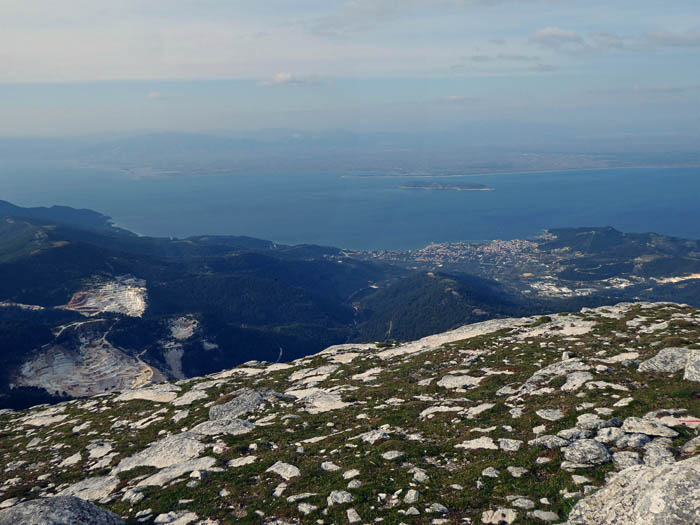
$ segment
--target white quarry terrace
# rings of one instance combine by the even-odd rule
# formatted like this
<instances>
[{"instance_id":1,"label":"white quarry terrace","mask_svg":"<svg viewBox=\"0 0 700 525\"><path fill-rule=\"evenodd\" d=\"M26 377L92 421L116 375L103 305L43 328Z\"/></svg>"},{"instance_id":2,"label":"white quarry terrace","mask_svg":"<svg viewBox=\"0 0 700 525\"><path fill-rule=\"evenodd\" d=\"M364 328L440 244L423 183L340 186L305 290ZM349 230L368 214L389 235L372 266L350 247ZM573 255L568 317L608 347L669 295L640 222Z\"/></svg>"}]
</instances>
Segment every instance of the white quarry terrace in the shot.
<instances>
[{"instance_id":1,"label":"white quarry terrace","mask_svg":"<svg viewBox=\"0 0 700 525\"><path fill-rule=\"evenodd\" d=\"M392 347L372 344L340 345L289 363L252 362L205 377L155 384L19 412L0 411L0 525L28 522L28 516L41 516L41 523L265 523L278 525L307 523L460 524L542 523L595 524L700 524L700 310L673 303L626 303L568 314L488 321ZM173 338L187 337L197 327L185 317L172 325Z\"/></svg>"},{"instance_id":2,"label":"white quarry terrace","mask_svg":"<svg viewBox=\"0 0 700 525\"><path fill-rule=\"evenodd\" d=\"M181 316L167 320L169 336L158 341L158 345L162 348L165 363L159 368L114 346L108 338L111 328L101 319L91 319L57 327L57 333L81 329L80 341L74 345L57 344L47 345L34 353L21 367L14 381L15 386L40 387L53 394L66 394L73 397L83 397L128 389L138 389L147 385L163 381L168 377L180 379L185 377L182 367L184 352L182 343L193 337L200 324L193 316ZM209 344L203 340L202 345Z\"/></svg>"},{"instance_id":3,"label":"white quarry terrace","mask_svg":"<svg viewBox=\"0 0 700 525\"><path fill-rule=\"evenodd\" d=\"M147 308L147 290L145 281L131 276L119 276L113 279L97 278L84 289L79 291L74 294L68 304L60 308L75 311L87 317L92 317L107 312L118 313L132 317L141 317ZM174 333L185 328L173 327Z\"/></svg>"}]
</instances>

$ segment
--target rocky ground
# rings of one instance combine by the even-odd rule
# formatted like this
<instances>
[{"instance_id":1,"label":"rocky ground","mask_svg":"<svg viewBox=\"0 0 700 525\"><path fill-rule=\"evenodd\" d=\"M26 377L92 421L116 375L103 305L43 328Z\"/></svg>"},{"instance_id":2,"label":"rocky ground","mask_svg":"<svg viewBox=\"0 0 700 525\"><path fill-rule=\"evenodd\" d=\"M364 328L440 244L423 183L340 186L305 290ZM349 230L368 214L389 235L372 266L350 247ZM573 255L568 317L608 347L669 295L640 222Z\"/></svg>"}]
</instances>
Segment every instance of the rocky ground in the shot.
<instances>
[{"instance_id":1,"label":"rocky ground","mask_svg":"<svg viewBox=\"0 0 700 525\"><path fill-rule=\"evenodd\" d=\"M168 523L315 523L452 524L460 523L681 524L700 522L700 311L680 304L627 304L547 317L488 321L402 345L343 345L291 363L251 363L217 374L24 411L0 413L0 524L28 522L27 516L69 516L77 524L87 514L97 523Z\"/></svg>"}]
</instances>

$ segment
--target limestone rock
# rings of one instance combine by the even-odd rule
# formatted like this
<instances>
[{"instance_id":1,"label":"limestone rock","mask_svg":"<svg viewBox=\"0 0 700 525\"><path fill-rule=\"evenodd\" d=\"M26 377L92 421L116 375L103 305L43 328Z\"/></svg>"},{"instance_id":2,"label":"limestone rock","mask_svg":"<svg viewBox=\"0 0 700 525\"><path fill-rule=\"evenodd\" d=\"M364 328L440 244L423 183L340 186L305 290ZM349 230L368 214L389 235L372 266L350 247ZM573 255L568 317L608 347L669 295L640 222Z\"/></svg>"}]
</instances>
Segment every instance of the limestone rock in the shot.
<instances>
[{"instance_id":1,"label":"limestone rock","mask_svg":"<svg viewBox=\"0 0 700 525\"><path fill-rule=\"evenodd\" d=\"M569 516L569 524L574 525L597 525L601 523L647 525L677 525L698 524L700 514L700 457L695 457L684 461L656 467L638 466L629 468L614 476L607 485L595 493L583 499L574 507Z\"/></svg>"},{"instance_id":2,"label":"limestone rock","mask_svg":"<svg viewBox=\"0 0 700 525\"><path fill-rule=\"evenodd\" d=\"M644 415L644 419L648 419L673 428L681 426L686 426L690 428L697 428L700 426L700 422L696 416L689 414L688 409L663 409L661 410L654 410Z\"/></svg>"},{"instance_id":3,"label":"limestone rock","mask_svg":"<svg viewBox=\"0 0 700 525\"><path fill-rule=\"evenodd\" d=\"M134 455L124 459L117 465L113 471L114 474L142 466L150 466L158 468L164 468L198 457L208 446L200 442L196 435L186 432L164 438L142 451Z\"/></svg>"},{"instance_id":4,"label":"limestone rock","mask_svg":"<svg viewBox=\"0 0 700 525\"><path fill-rule=\"evenodd\" d=\"M532 376L520 387L516 391L517 394L530 394L541 388L541 386L556 377L563 376L567 376L574 372L584 372L589 370L591 366L583 363L578 359L568 359L562 361L556 362L539 370Z\"/></svg>"},{"instance_id":5,"label":"limestone rock","mask_svg":"<svg viewBox=\"0 0 700 525\"><path fill-rule=\"evenodd\" d=\"M501 450L511 452L517 452L522 445L524 441L518 440L502 438L498 439L498 443Z\"/></svg>"},{"instance_id":6,"label":"limestone rock","mask_svg":"<svg viewBox=\"0 0 700 525\"><path fill-rule=\"evenodd\" d=\"M517 519L518 515L516 511L508 508L497 508L499 509L484 511L482 514L481 519L484 524L495 524L500 525L504 523L507 524L511 524Z\"/></svg>"},{"instance_id":7,"label":"limestone rock","mask_svg":"<svg viewBox=\"0 0 700 525\"><path fill-rule=\"evenodd\" d=\"M681 448L681 453L685 455L690 455L695 453L700 450L700 435L690 440L684 444Z\"/></svg>"},{"instance_id":8,"label":"limestone rock","mask_svg":"<svg viewBox=\"0 0 700 525\"><path fill-rule=\"evenodd\" d=\"M433 504L429 506L426 510L426 512L433 513L446 514L449 512L448 508L441 504L437 503L433 503Z\"/></svg>"},{"instance_id":9,"label":"limestone rock","mask_svg":"<svg viewBox=\"0 0 700 525\"><path fill-rule=\"evenodd\" d=\"M557 436L568 441L571 441L593 437L595 431L587 429L575 428L566 429L561 431L557 433Z\"/></svg>"},{"instance_id":10,"label":"limestone rock","mask_svg":"<svg viewBox=\"0 0 700 525\"><path fill-rule=\"evenodd\" d=\"M700 350L690 350L688 353L684 376L682 377L686 380L691 381L700 382Z\"/></svg>"},{"instance_id":11,"label":"limestone rock","mask_svg":"<svg viewBox=\"0 0 700 525\"><path fill-rule=\"evenodd\" d=\"M325 471L331 472L335 472L341 469L339 466L331 462L324 462L321 464L321 468Z\"/></svg>"},{"instance_id":12,"label":"limestone rock","mask_svg":"<svg viewBox=\"0 0 700 525\"><path fill-rule=\"evenodd\" d=\"M648 466L654 467L666 464L674 463L675 459L673 454L670 449L671 445L671 441L663 438L657 438L644 446L644 464Z\"/></svg>"},{"instance_id":13,"label":"limestone rock","mask_svg":"<svg viewBox=\"0 0 700 525\"><path fill-rule=\"evenodd\" d=\"M500 474L498 470L492 467L486 467L482 472L482 476L493 478L498 478Z\"/></svg>"},{"instance_id":14,"label":"limestone rock","mask_svg":"<svg viewBox=\"0 0 700 525\"><path fill-rule=\"evenodd\" d=\"M459 444L455 445L455 448L460 448L469 450L474 449L485 449L496 450L499 448L491 437L482 437L476 439L465 441Z\"/></svg>"},{"instance_id":15,"label":"limestone rock","mask_svg":"<svg viewBox=\"0 0 700 525\"><path fill-rule=\"evenodd\" d=\"M235 397L226 403L212 406L209 411L209 416L210 420L226 420L235 419L252 412L267 402L277 399L295 399L291 396L287 396L270 389L264 389L256 390L248 388L244 388L235 392Z\"/></svg>"},{"instance_id":16,"label":"limestone rock","mask_svg":"<svg viewBox=\"0 0 700 525\"><path fill-rule=\"evenodd\" d=\"M542 446L549 449L560 448L565 446L569 443L567 440L557 436L549 435L543 435L529 441L528 443L533 446Z\"/></svg>"},{"instance_id":17,"label":"limestone rock","mask_svg":"<svg viewBox=\"0 0 700 525\"><path fill-rule=\"evenodd\" d=\"M319 507L308 503L301 503L298 505L298 509L302 514L307 515L317 510L318 508Z\"/></svg>"},{"instance_id":18,"label":"limestone rock","mask_svg":"<svg viewBox=\"0 0 700 525\"><path fill-rule=\"evenodd\" d=\"M561 410L557 409L544 409L536 411L536 413L539 417L548 421L556 421L565 417Z\"/></svg>"},{"instance_id":19,"label":"limestone rock","mask_svg":"<svg viewBox=\"0 0 700 525\"><path fill-rule=\"evenodd\" d=\"M410 489L406 494L404 498L404 503L409 504L413 504L417 502L419 498L419 493L418 491L414 489Z\"/></svg>"},{"instance_id":20,"label":"limestone rock","mask_svg":"<svg viewBox=\"0 0 700 525\"><path fill-rule=\"evenodd\" d=\"M605 421L596 414L586 413L578 416L577 420L576 427L587 430L598 430L605 427Z\"/></svg>"},{"instance_id":21,"label":"limestone rock","mask_svg":"<svg viewBox=\"0 0 700 525\"><path fill-rule=\"evenodd\" d=\"M529 499L520 497L513 499L510 503L511 505L517 508L528 510L534 509L535 505L533 501Z\"/></svg>"},{"instance_id":22,"label":"limestone rock","mask_svg":"<svg viewBox=\"0 0 700 525\"><path fill-rule=\"evenodd\" d=\"M524 475L528 473L528 469L521 467L509 466L506 470L514 477L516 478L520 478Z\"/></svg>"},{"instance_id":23,"label":"limestone rock","mask_svg":"<svg viewBox=\"0 0 700 525\"><path fill-rule=\"evenodd\" d=\"M626 434L617 440L616 445L619 448L627 448L640 449L644 447L645 445L651 441L651 439L648 435L644 434L640 434Z\"/></svg>"},{"instance_id":24,"label":"limestone rock","mask_svg":"<svg viewBox=\"0 0 700 525\"><path fill-rule=\"evenodd\" d=\"M675 373L685 368L688 356L688 348L665 348L652 358L641 363L638 369L641 372L645 372L671 374Z\"/></svg>"},{"instance_id":25,"label":"limestone rock","mask_svg":"<svg viewBox=\"0 0 700 525\"><path fill-rule=\"evenodd\" d=\"M356 477L360 475L360 471L357 469L352 469L343 473L343 479L348 480L354 479Z\"/></svg>"},{"instance_id":26,"label":"limestone rock","mask_svg":"<svg viewBox=\"0 0 700 525\"><path fill-rule=\"evenodd\" d=\"M166 383L158 384L143 388L125 391L115 398L116 401L145 400L155 402L171 402L177 398L178 393L181 389L176 385Z\"/></svg>"},{"instance_id":27,"label":"limestone rock","mask_svg":"<svg viewBox=\"0 0 700 525\"><path fill-rule=\"evenodd\" d=\"M389 439L390 435L386 432L380 429L376 429L369 431L358 436L361 440L370 444L374 444L376 442L380 440Z\"/></svg>"},{"instance_id":28,"label":"limestone rock","mask_svg":"<svg viewBox=\"0 0 700 525\"><path fill-rule=\"evenodd\" d=\"M564 458L568 461L574 463L588 465L596 465L606 463L613 459L607 447L599 442L591 439L584 439L575 442L563 449Z\"/></svg>"},{"instance_id":29,"label":"limestone rock","mask_svg":"<svg viewBox=\"0 0 700 525\"><path fill-rule=\"evenodd\" d=\"M192 428L191 432L197 434L205 436L228 435L233 435L233 436L245 434L251 432L256 426L247 421L239 419L217 419L210 421L206 421Z\"/></svg>"},{"instance_id":30,"label":"limestone rock","mask_svg":"<svg viewBox=\"0 0 700 525\"><path fill-rule=\"evenodd\" d=\"M605 444L615 443L618 440L625 435L624 431L619 428L613 427L608 428L604 428L599 430L595 438L595 440Z\"/></svg>"},{"instance_id":31,"label":"limestone rock","mask_svg":"<svg viewBox=\"0 0 700 525\"><path fill-rule=\"evenodd\" d=\"M292 465L278 461L278 462L273 465L267 469L267 472L271 472L277 474L287 481L293 478L301 475L300 470L296 467Z\"/></svg>"},{"instance_id":32,"label":"limestone rock","mask_svg":"<svg viewBox=\"0 0 700 525\"><path fill-rule=\"evenodd\" d=\"M60 492L58 496L73 496L90 501L98 501L106 497L114 491L119 484L119 478L111 476L102 477L88 478L74 484Z\"/></svg>"},{"instance_id":33,"label":"limestone rock","mask_svg":"<svg viewBox=\"0 0 700 525\"><path fill-rule=\"evenodd\" d=\"M337 490L331 492L327 499L328 506L332 506L336 504L342 504L351 503L355 500L352 495L346 491L342 490L338 491Z\"/></svg>"},{"instance_id":34,"label":"limestone rock","mask_svg":"<svg viewBox=\"0 0 700 525\"><path fill-rule=\"evenodd\" d=\"M483 377L473 377L466 375L447 375L437 382L438 386L450 389L466 388L478 386L483 379Z\"/></svg>"},{"instance_id":35,"label":"limestone rock","mask_svg":"<svg viewBox=\"0 0 700 525\"><path fill-rule=\"evenodd\" d=\"M198 520L198 516L194 512L182 511L180 512L173 511L161 514L156 517L153 523L156 525L188 525L193 523Z\"/></svg>"},{"instance_id":36,"label":"limestone rock","mask_svg":"<svg viewBox=\"0 0 700 525\"><path fill-rule=\"evenodd\" d=\"M212 468L216 463L216 459L211 457L204 457L195 459L176 464L161 470L161 471L139 482L137 487L156 486L163 486L175 479L187 473L195 471L206 471Z\"/></svg>"},{"instance_id":37,"label":"limestone rock","mask_svg":"<svg viewBox=\"0 0 700 525\"><path fill-rule=\"evenodd\" d=\"M527 513L528 518L529 518L545 522L555 522L559 520L559 515L555 513L550 511L539 510L535 510Z\"/></svg>"},{"instance_id":38,"label":"limestone rock","mask_svg":"<svg viewBox=\"0 0 700 525\"><path fill-rule=\"evenodd\" d=\"M623 423L622 430L626 433L631 434L633 433L644 434L648 436L671 437L676 437L679 433L670 428L657 422L641 418L633 417L627 417Z\"/></svg>"},{"instance_id":39,"label":"limestone rock","mask_svg":"<svg viewBox=\"0 0 700 525\"><path fill-rule=\"evenodd\" d=\"M571 392L575 391L579 389L587 382L593 380L593 376L590 372L581 371L577 372L574 372L567 375L565 384L561 388L561 390L567 392Z\"/></svg>"},{"instance_id":40,"label":"limestone rock","mask_svg":"<svg viewBox=\"0 0 700 525\"><path fill-rule=\"evenodd\" d=\"M346 511L348 522L349 523L351 524L360 523L362 520L360 516L356 510L352 508L351 508Z\"/></svg>"},{"instance_id":41,"label":"limestone rock","mask_svg":"<svg viewBox=\"0 0 700 525\"><path fill-rule=\"evenodd\" d=\"M59 497L40 499L24 502L7 509L0 510L0 525L82 525L120 525L125 522L118 516L97 506L76 497Z\"/></svg>"},{"instance_id":42,"label":"limestone rock","mask_svg":"<svg viewBox=\"0 0 700 525\"><path fill-rule=\"evenodd\" d=\"M207 394L201 390L191 390L176 399L170 403L174 406L184 406L189 405L196 401L207 398Z\"/></svg>"},{"instance_id":43,"label":"limestone rock","mask_svg":"<svg viewBox=\"0 0 700 525\"><path fill-rule=\"evenodd\" d=\"M628 451L621 451L613 454L613 460L617 469L622 470L634 466L642 464L642 461L639 454L640 453Z\"/></svg>"},{"instance_id":44,"label":"limestone rock","mask_svg":"<svg viewBox=\"0 0 700 525\"><path fill-rule=\"evenodd\" d=\"M340 395L336 393L327 392L320 390L304 398L304 400L306 411L312 414L316 414L326 412L332 410L336 410L344 408L351 404L343 402Z\"/></svg>"}]
</instances>

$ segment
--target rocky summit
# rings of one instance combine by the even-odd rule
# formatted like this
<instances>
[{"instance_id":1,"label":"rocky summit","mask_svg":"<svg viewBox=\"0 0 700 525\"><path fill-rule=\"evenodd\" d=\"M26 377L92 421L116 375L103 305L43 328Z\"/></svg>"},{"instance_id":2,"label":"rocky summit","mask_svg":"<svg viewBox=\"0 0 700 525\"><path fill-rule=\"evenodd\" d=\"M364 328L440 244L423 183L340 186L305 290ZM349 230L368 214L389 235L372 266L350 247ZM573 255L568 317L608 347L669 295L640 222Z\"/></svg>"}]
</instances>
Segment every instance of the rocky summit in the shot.
<instances>
[{"instance_id":1,"label":"rocky summit","mask_svg":"<svg viewBox=\"0 0 700 525\"><path fill-rule=\"evenodd\" d=\"M683 525L700 521L700 310L674 303L626 303L568 314L487 321L404 344L346 344L288 363L253 362L208 376L166 383L16 412L0 412L0 523L103 523L212 524L216 523L319 524L490 524L531 523Z\"/></svg>"}]
</instances>

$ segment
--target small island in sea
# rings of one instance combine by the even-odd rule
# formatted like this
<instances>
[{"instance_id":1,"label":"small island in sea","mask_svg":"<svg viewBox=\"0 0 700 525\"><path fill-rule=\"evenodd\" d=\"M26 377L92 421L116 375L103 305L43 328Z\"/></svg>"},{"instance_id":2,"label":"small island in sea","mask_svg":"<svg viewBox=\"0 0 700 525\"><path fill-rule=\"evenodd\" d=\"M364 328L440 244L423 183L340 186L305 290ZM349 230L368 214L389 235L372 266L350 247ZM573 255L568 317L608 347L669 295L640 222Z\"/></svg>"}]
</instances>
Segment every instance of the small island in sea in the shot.
<instances>
[{"instance_id":1,"label":"small island in sea","mask_svg":"<svg viewBox=\"0 0 700 525\"><path fill-rule=\"evenodd\" d=\"M455 183L433 182L408 182L401 185L402 190L403 189L434 190L450 191L492 191L495 189L481 184L473 184L475 183L467 184Z\"/></svg>"}]
</instances>

